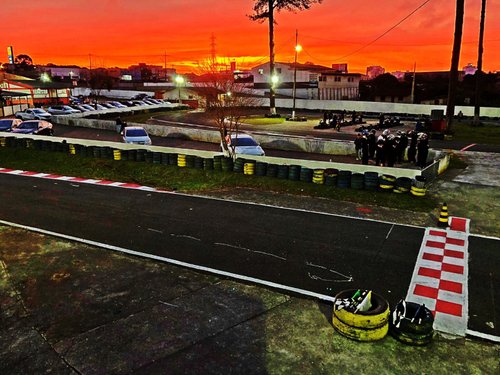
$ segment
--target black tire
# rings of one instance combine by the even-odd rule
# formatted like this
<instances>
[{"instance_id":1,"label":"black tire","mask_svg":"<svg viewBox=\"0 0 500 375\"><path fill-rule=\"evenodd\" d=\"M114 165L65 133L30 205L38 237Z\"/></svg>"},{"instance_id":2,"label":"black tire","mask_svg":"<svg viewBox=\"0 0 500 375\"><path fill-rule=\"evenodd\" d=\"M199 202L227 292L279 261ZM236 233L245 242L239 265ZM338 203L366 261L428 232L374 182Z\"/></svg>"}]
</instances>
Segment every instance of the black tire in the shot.
<instances>
[{"instance_id":1,"label":"black tire","mask_svg":"<svg viewBox=\"0 0 500 375\"><path fill-rule=\"evenodd\" d=\"M432 341L434 332L432 331L426 334L416 334L408 333L397 330L395 330L390 327L389 331L392 336L397 340L405 344L416 346L423 346L427 345Z\"/></svg>"},{"instance_id":2,"label":"black tire","mask_svg":"<svg viewBox=\"0 0 500 375\"><path fill-rule=\"evenodd\" d=\"M411 320L417 311L420 306L419 304L411 302L406 302L406 308L405 317L401 319L399 323L399 327L394 326L395 315L395 311L392 311L391 314L390 323L391 329L405 333L416 335L425 335L433 332L433 328L434 318L431 311L426 307L424 309L424 316L422 319L420 325L416 322L412 322Z\"/></svg>"}]
</instances>

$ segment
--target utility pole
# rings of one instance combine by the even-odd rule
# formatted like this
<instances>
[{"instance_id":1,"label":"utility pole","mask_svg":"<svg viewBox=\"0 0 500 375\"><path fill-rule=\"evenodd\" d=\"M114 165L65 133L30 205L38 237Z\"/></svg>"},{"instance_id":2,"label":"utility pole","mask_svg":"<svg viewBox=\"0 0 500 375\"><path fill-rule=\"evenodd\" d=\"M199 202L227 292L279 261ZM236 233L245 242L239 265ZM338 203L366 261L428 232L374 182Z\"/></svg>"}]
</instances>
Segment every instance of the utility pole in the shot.
<instances>
[{"instance_id":1,"label":"utility pole","mask_svg":"<svg viewBox=\"0 0 500 375\"><path fill-rule=\"evenodd\" d=\"M296 98L296 83L297 77L296 79L297 73L297 65L298 53L301 49L301 47L298 43L298 30L296 30L296 39L295 48L294 69L293 90L293 101L292 116L292 120L296 119L295 118Z\"/></svg>"},{"instance_id":2,"label":"utility pole","mask_svg":"<svg viewBox=\"0 0 500 375\"><path fill-rule=\"evenodd\" d=\"M165 50L164 55L164 73L165 83L167 80L167 55Z\"/></svg>"},{"instance_id":3,"label":"utility pole","mask_svg":"<svg viewBox=\"0 0 500 375\"><path fill-rule=\"evenodd\" d=\"M480 123L480 94L482 75L482 64L483 46L484 32L485 20L485 16L486 0L482 0L481 16L480 23L480 29L478 45L478 59L476 75L475 94L475 99L474 114L473 125L477 127Z\"/></svg>"},{"instance_id":4,"label":"utility pole","mask_svg":"<svg viewBox=\"0 0 500 375\"><path fill-rule=\"evenodd\" d=\"M414 104L415 85L416 73L416 61L414 64L413 79L412 79L411 96L411 104Z\"/></svg>"}]
</instances>

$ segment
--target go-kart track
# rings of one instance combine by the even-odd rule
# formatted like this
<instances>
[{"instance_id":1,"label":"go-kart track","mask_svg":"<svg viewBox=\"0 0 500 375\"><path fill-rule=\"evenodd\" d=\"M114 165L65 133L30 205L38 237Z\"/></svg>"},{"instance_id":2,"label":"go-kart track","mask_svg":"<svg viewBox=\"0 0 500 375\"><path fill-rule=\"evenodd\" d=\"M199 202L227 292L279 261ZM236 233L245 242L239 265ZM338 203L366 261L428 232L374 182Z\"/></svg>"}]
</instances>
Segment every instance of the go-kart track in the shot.
<instances>
[{"instance_id":1,"label":"go-kart track","mask_svg":"<svg viewBox=\"0 0 500 375\"><path fill-rule=\"evenodd\" d=\"M429 298L436 297L430 304L437 316L461 315L457 327L446 325L443 331L454 334L468 334L496 341L500 339L500 328L493 323L500 312L495 302L500 300L498 286L498 239L462 234L462 256L457 253L458 249L446 246L448 242L453 246L459 244L451 233L449 241L443 231L363 219L177 194L137 185L101 180L93 180L0 168L0 181L3 188L0 193L0 224L14 225L114 250L167 262L320 299L329 300L340 290L361 288L372 289L385 297L393 307L401 298L415 294L429 306ZM463 305L458 309L450 304L450 293L459 293L457 279L446 279L446 273L457 274L460 267L465 278L461 285ZM435 281L424 279L415 289L415 275L429 276L429 272L441 276ZM446 238L441 245L428 235ZM428 264L440 260L440 265Z\"/></svg>"}]
</instances>

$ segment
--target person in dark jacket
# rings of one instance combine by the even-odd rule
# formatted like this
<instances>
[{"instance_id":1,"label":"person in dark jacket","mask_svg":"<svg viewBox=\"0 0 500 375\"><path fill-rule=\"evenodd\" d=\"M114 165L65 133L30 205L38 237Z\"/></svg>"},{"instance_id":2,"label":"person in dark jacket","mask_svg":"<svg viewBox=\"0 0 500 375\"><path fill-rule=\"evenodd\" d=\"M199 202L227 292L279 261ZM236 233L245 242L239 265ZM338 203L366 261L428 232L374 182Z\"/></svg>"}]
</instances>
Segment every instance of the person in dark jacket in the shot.
<instances>
[{"instance_id":1,"label":"person in dark jacket","mask_svg":"<svg viewBox=\"0 0 500 375\"><path fill-rule=\"evenodd\" d=\"M428 138L427 134L423 133L420 133L418 138L417 147L417 164L420 168L424 168L426 166L428 154L429 145L428 142Z\"/></svg>"},{"instance_id":2,"label":"person in dark jacket","mask_svg":"<svg viewBox=\"0 0 500 375\"><path fill-rule=\"evenodd\" d=\"M406 149L408 146L408 138L405 132L401 132L400 136L400 140L399 144L397 160L398 163L402 163L404 160Z\"/></svg>"},{"instance_id":3,"label":"person in dark jacket","mask_svg":"<svg viewBox=\"0 0 500 375\"><path fill-rule=\"evenodd\" d=\"M359 133L358 133L354 141L356 156L356 160L360 160L362 156L361 152L362 148L362 135Z\"/></svg>"},{"instance_id":4,"label":"person in dark jacket","mask_svg":"<svg viewBox=\"0 0 500 375\"><path fill-rule=\"evenodd\" d=\"M385 151L384 153L385 146L385 139L383 136L379 136L376 143L376 165L379 166L384 166L385 162Z\"/></svg>"},{"instance_id":5,"label":"person in dark jacket","mask_svg":"<svg viewBox=\"0 0 500 375\"><path fill-rule=\"evenodd\" d=\"M367 165L369 160L369 142L366 134L365 133L362 137L361 152L361 156L362 164Z\"/></svg>"},{"instance_id":6,"label":"person in dark jacket","mask_svg":"<svg viewBox=\"0 0 500 375\"><path fill-rule=\"evenodd\" d=\"M408 133L409 142L408 155L408 161L411 163L415 163L416 161L417 141L417 134L415 131L411 130Z\"/></svg>"},{"instance_id":7,"label":"person in dark jacket","mask_svg":"<svg viewBox=\"0 0 500 375\"><path fill-rule=\"evenodd\" d=\"M396 156L396 146L395 137L392 133L387 138L385 142L384 149L387 167L393 167L395 162Z\"/></svg>"},{"instance_id":8,"label":"person in dark jacket","mask_svg":"<svg viewBox=\"0 0 500 375\"><path fill-rule=\"evenodd\" d=\"M371 130L367 137L368 141L369 157L369 158L373 160L375 155L376 145L376 132L375 130Z\"/></svg>"}]
</instances>

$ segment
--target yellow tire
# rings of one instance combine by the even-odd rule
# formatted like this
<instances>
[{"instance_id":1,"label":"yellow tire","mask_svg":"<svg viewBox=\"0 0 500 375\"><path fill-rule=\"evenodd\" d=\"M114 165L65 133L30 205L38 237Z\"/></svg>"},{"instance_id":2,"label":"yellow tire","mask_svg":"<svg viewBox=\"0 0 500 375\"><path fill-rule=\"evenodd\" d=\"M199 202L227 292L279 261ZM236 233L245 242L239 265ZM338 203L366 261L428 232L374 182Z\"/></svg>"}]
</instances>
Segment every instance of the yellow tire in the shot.
<instances>
[{"instance_id":1,"label":"yellow tire","mask_svg":"<svg viewBox=\"0 0 500 375\"><path fill-rule=\"evenodd\" d=\"M366 312L359 312L355 313L344 308L339 310L333 309L333 315L345 324L356 328L367 329L372 329L381 327L388 323L390 314L389 303L381 296L372 292L371 303L372 301L372 308ZM336 299L342 299L349 298L354 294L355 290L345 290L336 295Z\"/></svg>"},{"instance_id":2,"label":"yellow tire","mask_svg":"<svg viewBox=\"0 0 500 375\"><path fill-rule=\"evenodd\" d=\"M383 326L376 328L370 329L366 329L354 327L346 324L339 319L334 316L333 321L333 325L336 331L342 335L348 338L358 341L366 342L373 341L377 341L383 339L387 335L389 328L387 321Z\"/></svg>"}]
</instances>

